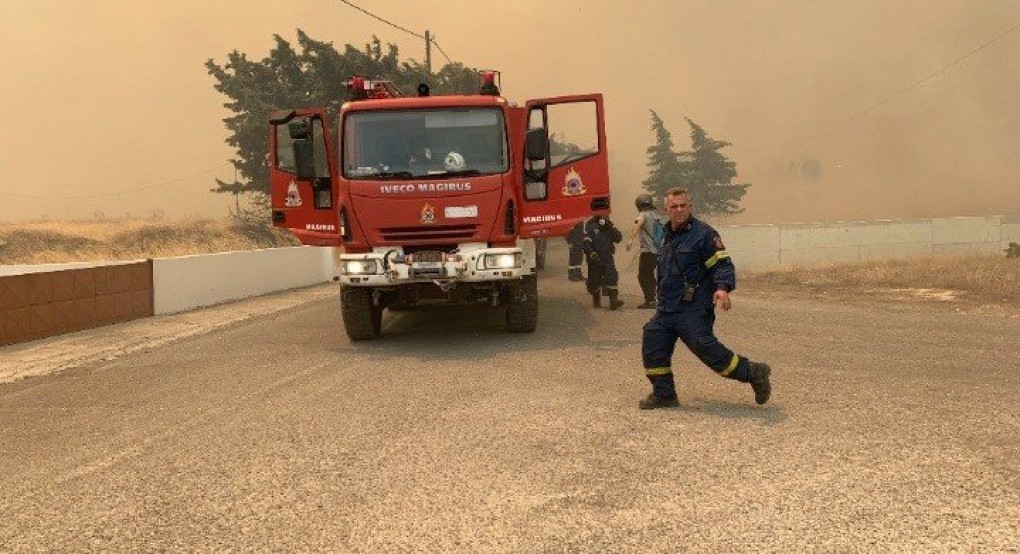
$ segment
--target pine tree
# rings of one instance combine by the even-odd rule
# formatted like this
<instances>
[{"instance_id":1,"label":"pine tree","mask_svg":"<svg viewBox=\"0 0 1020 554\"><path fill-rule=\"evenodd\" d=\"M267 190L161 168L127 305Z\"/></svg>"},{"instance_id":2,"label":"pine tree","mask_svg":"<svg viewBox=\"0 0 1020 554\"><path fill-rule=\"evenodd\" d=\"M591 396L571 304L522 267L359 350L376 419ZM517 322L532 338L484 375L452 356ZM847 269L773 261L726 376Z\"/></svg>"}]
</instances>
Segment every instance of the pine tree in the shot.
<instances>
[{"instance_id":1,"label":"pine tree","mask_svg":"<svg viewBox=\"0 0 1020 554\"><path fill-rule=\"evenodd\" d=\"M743 211L739 204L751 184L733 184L733 180L737 175L735 163L719 151L732 143L710 138L702 127L689 118L685 118L691 127L692 150L679 153L678 159L682 182L689 192L690 197L696 211L701 214L732 215Z\"/></svg>"},{"instance_id":2,"label":"pine tree","mask_svg":"<svg viewBox=\"0 0 1020 554\"><path fill-rule=\"evenodd\" d=\"M396 45L389 44L384 47L376 36L361 50L347 43L343 50L337 50L332 43L315 40L299 29L297 33L299 51L280 35L274 35L276 44L267 57L259 61L252 60L237 50L231 51L222 67L210 59L205 64L208 72L215 80L214 88L230 99L224 106L233 113L223 120L230 134L225 142L236 149L236 155L232 162L238 172L238 179L233 182L218 181L214 192L237 194L242 193L269 194L268 169L265 162L268 146L269 125L267 117L272 109L323 107L331 118L332 133L335 137L336 114L348 95L343 82L355 75L389 80L406 93L415 91L419 83L427 83L435 94L473 92L478 86L478 71L455 62L445 65L438 73L430 74L421 63L414 60L400 62Z\"/></svg>"},{"instance_id":3,"label":"pine tree","mask_svg":"<svg viewBox=\"0 0 1020 554\"><path fill-rule=\"evenodd\" d=\"M673 187L682 185L681 181L682 167L677 153L673 151L674 146L670 132L666 129L663 121L654 110L650 110L652 124L651 128L656 136L656 143L647 148L649 175L642 183L643 187L657 202L661 202L665 195L666 191Z\"/></svg>"}]
</instances>

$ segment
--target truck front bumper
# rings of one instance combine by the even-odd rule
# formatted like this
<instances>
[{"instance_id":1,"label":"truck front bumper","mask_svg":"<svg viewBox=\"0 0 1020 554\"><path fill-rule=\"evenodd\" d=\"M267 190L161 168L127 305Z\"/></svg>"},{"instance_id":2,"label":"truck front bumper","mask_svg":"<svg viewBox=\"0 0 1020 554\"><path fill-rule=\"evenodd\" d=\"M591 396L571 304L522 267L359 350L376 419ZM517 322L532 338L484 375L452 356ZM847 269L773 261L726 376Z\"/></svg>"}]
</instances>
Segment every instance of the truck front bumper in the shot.
<instances>
[{"instance_id":1,"label":"truck front bumper","mask_svg":"<svg viewBox=\"0 0 1020 554\"><path fill-rule=\"evenodd\" d=\"M339 281L346 286L366 286L370 287L389 286L421 282L439 282L443 283L460 282L486 282L519 279L534 272L534 264L520 247L506 248L478 248L452 255L444 255L440 261L416 261L412 255L410 260L398 249L359 254L343 254L339 256Z\"/></svg>"}]
</instances>

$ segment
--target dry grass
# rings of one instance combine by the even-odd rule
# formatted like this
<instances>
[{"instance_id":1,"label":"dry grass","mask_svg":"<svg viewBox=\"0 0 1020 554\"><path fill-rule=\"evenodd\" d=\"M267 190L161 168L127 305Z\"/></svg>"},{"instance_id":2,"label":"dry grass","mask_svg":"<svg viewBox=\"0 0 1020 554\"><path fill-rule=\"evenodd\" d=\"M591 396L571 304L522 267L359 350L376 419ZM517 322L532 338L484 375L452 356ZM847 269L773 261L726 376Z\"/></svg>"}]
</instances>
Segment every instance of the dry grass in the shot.
<instances>
[{"instance_id":1,"label":"dry grass","mask_svg":"<svg viewBox=\"0 0 1020 554\"><path fill-rule=\"evenodd\" d=\"M293 245L298 243L292 236L267 226L240 225L232 221L195 220L183 221L105 220L101 221L57 221L6 223L0 224L0 264L25 264L125 260L177 256Z\"/></svg>"},{"instance_id":2,"label":"dry grass","mask_svg":"<svg viewBox=\"0 0 1020 554\"><path fill-rule=\"evenodd\" d=\"M1020 304L1020 258L1007 258L1003 255L974 255L954 257L934 257L833 264L822 266L767 271L751 274L746 278L757 288L801 288L813 291L839 291L851 293L865 293L874 292L934 300L950 300L963 297L982 302L1003 302Z\"/></svg>"}]
</instances>

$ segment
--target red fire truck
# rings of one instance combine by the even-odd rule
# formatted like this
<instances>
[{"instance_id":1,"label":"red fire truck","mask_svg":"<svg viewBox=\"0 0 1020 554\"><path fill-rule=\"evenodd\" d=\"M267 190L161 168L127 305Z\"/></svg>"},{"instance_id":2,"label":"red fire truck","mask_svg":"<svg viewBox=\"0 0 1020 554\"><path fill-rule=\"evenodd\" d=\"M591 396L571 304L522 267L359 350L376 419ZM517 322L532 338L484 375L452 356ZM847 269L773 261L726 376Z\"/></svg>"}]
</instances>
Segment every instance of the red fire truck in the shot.
<instances>
[{"instance_id":1,"label":"red fire truck","mask_svg":"<svg viewBox=\"0 0 1020 554\"><path fill-rule=\"evenodd\" d=\"M426 85L419 86L418 96L404 96L390 82L353 77L347 84L350 100L340 108L337 140L323 109L278 110L270 115L270 170L273 225L291 230L305 245L342 247L339 263L342 320L352 341L378 338L384 309L400 310L431 302L485 304L504 309L509 332L531 332L536 328L538 307L536 240L565 235L577 221L595 214L609 214L610 196L602 95L590 94L529 100L522 107L500 96L497 72L483 72L479 95L431 95Z\"/></svg>"}]
</instances>

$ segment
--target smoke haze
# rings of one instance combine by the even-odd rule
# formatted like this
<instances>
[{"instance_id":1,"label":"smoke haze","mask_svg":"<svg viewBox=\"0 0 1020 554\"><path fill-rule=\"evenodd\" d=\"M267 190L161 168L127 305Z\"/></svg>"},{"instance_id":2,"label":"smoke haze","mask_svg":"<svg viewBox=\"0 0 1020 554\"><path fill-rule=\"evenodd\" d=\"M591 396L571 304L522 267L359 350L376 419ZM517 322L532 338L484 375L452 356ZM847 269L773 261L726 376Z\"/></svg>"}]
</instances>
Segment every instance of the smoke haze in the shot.
<instances>
[{"instance_id":1,"label":"smoke haze","mask_svg":"<svg viewBox=\"0 0 1020 554\"><path fill-rule=\"evenodd\" d=\"M504 96L516 101L550 95L603 91L606 96L613 189L621 218L633 212L632 200L646 174L645 150L651 143L649 108L664 118L679 149L689 146L686 116L699 123L713 137L734 143L724 151L736 162L740 181L753 183L743 203L746 212L728 219L729 223L809 221L1020 213L1020 31L1013 32L898 96L900 92L1020 23L1020 1L856 0L851 2L694 0L456 2L359 0L354 3L419 33L429 30L454 61L503 71ZM0 131L0 220L143 216L158 210L171 217L224 215L233 199L209 192L216 178L233 179L222 119L229 115L202 64L210 57L221 63L232 48L261 60L272 46L275 32L294 42L297 27L318 39L360 47L374 36L399 45L402 58L423 59L423 42L333 0L262 1L0 0L0 100L5 108ZM434 67L446 60L433 49Z\"/></svg>"}]
</instances>

